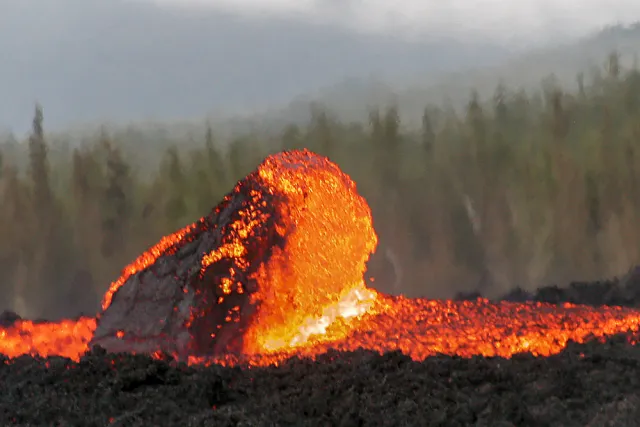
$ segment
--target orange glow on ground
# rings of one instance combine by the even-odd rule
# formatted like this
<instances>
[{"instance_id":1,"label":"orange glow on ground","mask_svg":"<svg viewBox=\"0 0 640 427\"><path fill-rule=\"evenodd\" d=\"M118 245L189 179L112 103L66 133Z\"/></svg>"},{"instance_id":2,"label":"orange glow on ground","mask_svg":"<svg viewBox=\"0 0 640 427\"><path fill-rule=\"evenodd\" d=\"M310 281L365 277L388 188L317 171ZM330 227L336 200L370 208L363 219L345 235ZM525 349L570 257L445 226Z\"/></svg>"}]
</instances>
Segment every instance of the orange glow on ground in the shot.
<instances>
[{"instance_id":1,"label":"orange glow on ground","mask_svg":"<svg viewBox=\"0 0 640 427\"><path fill-rule=\"evenodd\" d=\"M0 353L10 357L15 357L25 354L44 357L51 356L62 356L76 360L87 351L87 346L92 338L96 325L94 318L82 318L78 320L64 320L60 322L34 323L25 319L18 321L10 328L0 328Z\"/></svg>"},{"instance_id":2,"label":"orange glow on ground","mask_svg":"<svg viewBox=\"0 0 640 427\"><path fill-rule=\"evenodd\" d=\"M218 363L227 365L246 364L256 366L276 365L293 356L313 358L330 350L349 351L367 349L379 352L400 351L417 361L439 354L464 357L481 356L497 356L509 358L518 353L530 353L536 356L547 356L560 353L570 340L581 343L591 339L630 331L638 332L640 328L640 311L616 307L595 307L566 304L562 306L539 303L515 303L503 302L495 303L485 300L458 302L383 296L381 294L370 312L354 322L347 336L343 339L330 342L313 340L314 345L263 355L248 355L239 359L234 357L219 358L214 360L192 359L192 363ZM344 326L339 323L328 328L330 334L333 326L339 330Z\"/></svg>"},{"instance_id":3,"label":"orange glow on ground","mask_svg":"<svg viewBox=\"0 0 640 427\"><path fill-rule=\"evenodd\" d=\"M381 352L398 350L419 361L439 353L467 357L476 355L510 357L518 353L527 352L539 356L548 356L560 352L570 340L584 342L589 339L629 331L639 332L640 326L640 311L617 307L594 307L566 304L562 306L538 303L493 303L486 300L459 302L379 296L368 314L348 322L337 321L327 327L326 334L342 334L349 327L346 337L329 342L322 336L311 336L306 346L263 355L248 354L240 359L230 357L208 360L192 358L190 363L208 363L265 365L276 364L292 356L314 357L331 349L351 351L363 348ZM36 324L28 321L19 321L12 328L0 329L0 353L12 357L28 354L45 356L58 355L77 360L86 350L95 326L94 319L85 318L78 321Z\"/></svg>"}]
</instances>

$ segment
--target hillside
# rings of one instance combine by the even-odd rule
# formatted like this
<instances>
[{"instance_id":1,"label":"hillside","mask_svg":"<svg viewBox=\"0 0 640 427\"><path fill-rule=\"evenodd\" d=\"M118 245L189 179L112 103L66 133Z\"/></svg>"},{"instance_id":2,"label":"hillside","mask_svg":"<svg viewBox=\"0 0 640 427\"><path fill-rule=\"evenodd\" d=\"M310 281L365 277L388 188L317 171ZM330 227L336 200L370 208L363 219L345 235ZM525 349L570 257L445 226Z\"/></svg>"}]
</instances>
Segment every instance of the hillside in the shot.
<instances>
[{"instance_id":1,"label":"hillside","mask_svg":"<svg viewBox=\"0 0 640 427\"><path fill-rule=\"evenodd\" d=\"M523 88L530 91L539 89L542 80L553 75L557 83L566 86L577 87L576 79L579 73L584 73L587 79L593 76L594 69L602 69L609 54L616 51L620 54L622 63L628 67L633 65L635 58L640 52L640 23L629 27L613 26L578 40L539 48L515 55L507 55L503 61L490 66L461 67L454 72L416 75L402 84L387 84L379 80L353 79L346 80L306 97L299 97L282 110L266 114L260 119L266 121L295 120L308 115L308 109L303 106L312 99L328 107L342 118L360 120L366 113L367 106L388 103L398 104L403 117L414 125L418 124L426 104L441 104L445 101L457 107L466 103L472 90L476 90L484 98L490 97L499 83L503 83L512 88Z\"/></svg>"}]
</instances>

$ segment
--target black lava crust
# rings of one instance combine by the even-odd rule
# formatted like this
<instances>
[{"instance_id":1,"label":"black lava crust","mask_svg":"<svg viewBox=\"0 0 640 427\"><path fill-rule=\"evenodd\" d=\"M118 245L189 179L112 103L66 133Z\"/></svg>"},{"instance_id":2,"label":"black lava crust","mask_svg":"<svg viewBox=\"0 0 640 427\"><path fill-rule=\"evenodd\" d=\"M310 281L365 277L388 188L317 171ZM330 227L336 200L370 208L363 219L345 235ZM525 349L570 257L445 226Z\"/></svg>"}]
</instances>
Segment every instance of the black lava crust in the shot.
<instances>
[{"instance_id":1,"label":"black lava crust","mask_svg":"<svg viewBox=\"0 0 640 427\"><path fill-rule=\"evenodd\" d=\"M397 352L379 355L366 351L350 353L329 353L314 361L293 358L279 367L262 368L190 367L176 362L126 354L107 354L97 347L77 363L61 358L38 359L26 356L10 361L3 359L0 364L0 425L45 426L401 426L640 426L640 348L629 345L625 336L616 336L603 343L571 344L560 354L545 359L523 354L510 359L476 357L469 359L453 357L431 357L420 364Z\"/></svg>"},{"instance_id":2,"label":"black lava crust","mask_svg":"<svg viewBox=\"0 0 640 427\"><path fill-rule=\"evenodd\" d=\"M256 368L187 366L169 359L157 360L143 355L109 354L97 346L78 363L57 356L45 359L25 356L10 361L0 355L0 425L39 426L424 426L590 426L640 426L640 346L631 346L626 335L616 335L605 342L571 343L558 355L538 358L525 354L508 359L476 357L469 359L445 356L431 357L422 362L416 362L399 353L376 354L365 350L351 353L329 352L315 361L293 358L278 367ZM530 295L520 290L511 293L504 298L519 301L527 300L640 306L640 269L635 269L621 279L590 284L576 283L567 288L545 287ZM10 324L19 317L12 312L0 316L0 324Z\"/></svg>"}]
</instances>

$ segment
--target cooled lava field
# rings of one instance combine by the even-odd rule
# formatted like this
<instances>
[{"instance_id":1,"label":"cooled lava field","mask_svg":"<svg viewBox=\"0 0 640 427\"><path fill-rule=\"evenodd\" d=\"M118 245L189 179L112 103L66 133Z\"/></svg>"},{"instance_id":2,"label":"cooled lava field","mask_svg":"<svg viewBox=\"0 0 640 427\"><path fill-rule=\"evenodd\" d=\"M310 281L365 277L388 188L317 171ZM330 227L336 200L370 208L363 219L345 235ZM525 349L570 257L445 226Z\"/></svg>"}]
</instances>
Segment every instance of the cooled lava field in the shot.
<instances>
[{"instance_id":1,"label":"cooled lava field","mask_svg":"<svg viewBox=\"0 0 640 427\"><path fill-rule=\"evenodd\" d=\"M452 300L413 299L382 294L364 284L365 264L378 243L369 208L350 178L329 160L306 150L273 154L241 182L207 215L157 243L126 267L104 296L101 312L95 316L52 322L27 320L7 311L0 316L0 405L1 425L46 426L320 426L640 426L640 277L634 269L620 279L596 283L575 283L567 288L547 287L532 293L516 290L493 302L476 295L462 295Z\"/></svg>"}]
</instances>

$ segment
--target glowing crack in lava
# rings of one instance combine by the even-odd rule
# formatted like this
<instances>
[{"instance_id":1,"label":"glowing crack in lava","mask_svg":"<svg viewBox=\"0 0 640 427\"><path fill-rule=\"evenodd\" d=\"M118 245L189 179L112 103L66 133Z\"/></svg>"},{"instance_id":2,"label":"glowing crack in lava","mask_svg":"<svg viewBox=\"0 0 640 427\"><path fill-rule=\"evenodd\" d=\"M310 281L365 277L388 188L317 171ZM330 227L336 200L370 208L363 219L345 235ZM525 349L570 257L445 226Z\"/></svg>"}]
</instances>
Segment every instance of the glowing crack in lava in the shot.
<instances>
[{"instance_id":1,"label":"glowing crack in lava","mask_svg":"<svg viewBox=\"0 0 640 427\"><path fill-rule=\"evenodd\" d=\"M381 351L399 350L418 360L439 353L464 356L480 355L509 357L522 351L544 356L560 352L570 340L580 342L595 337L640 329L640 311L615 307L560 306L536 303L494 303L484 300L469 302L437 301L386 296L364 286L365 263L378 244L368 204L357 192L354 182L331 161L308 151L290 151L269 156L255 171L241 181L209 215L166 237L135 260L110 287L104 297L99 317L40 324L21 320L0 330L0 352L10 357L22 355L63 355L77 360L92 344L104 345L109 350L153 353L162 350L194 363L249 363L259 365L277 363L294 355L313 357L332 348L343 350L366 348Z\"/></svg>"}]
</instances>

